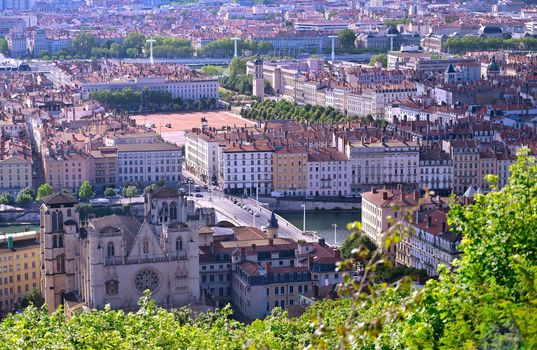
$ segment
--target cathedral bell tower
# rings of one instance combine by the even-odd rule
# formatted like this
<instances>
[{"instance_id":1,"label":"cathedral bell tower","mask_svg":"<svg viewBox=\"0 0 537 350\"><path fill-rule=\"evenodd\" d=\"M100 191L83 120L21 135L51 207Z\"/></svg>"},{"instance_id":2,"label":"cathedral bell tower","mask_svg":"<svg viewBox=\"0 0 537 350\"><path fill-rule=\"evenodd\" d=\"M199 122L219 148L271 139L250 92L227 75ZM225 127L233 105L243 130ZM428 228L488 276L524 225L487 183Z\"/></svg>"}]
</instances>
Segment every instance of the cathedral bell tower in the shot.
<instances>
[{"instance_id":1,"label":"cathedral bell tower","mask_svg":"<svg viewBox=\"0 0 537 350\"><path fill-rule=\"evenodd\" d=\"M77 241L79 233L79 214L77 208L77 201L68 195L60 194L52 194L44 198L40 210L40 232L41 274L41 288L44 299L50 312L54 311L59 305L63 304L64 296L68 293L76 291L76 261Z\"/></svg>"}]
</instances>

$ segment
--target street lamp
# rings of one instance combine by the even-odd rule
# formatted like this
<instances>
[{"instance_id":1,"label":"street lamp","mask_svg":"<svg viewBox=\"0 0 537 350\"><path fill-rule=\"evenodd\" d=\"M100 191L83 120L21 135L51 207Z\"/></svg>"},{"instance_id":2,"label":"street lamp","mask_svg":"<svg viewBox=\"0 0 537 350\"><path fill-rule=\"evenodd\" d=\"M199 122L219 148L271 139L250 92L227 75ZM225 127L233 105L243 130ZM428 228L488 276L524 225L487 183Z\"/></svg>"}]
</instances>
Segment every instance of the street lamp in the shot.
<instances>
[{"instance_id":1,"label":"street lamp","mask_svg":"<svg viewBox=\"0 0 537 350\"><path fill-rule=\"evenodd\" d=\"M303 233L307 232L306 231L306 204L305 203L303 204L300 205L303 207Z\"/></svg>"},{"instance_id":2,"label":"street lamp","mask_svg":"<svg viewBox=\"0 0 537 350\"><path fill-rule=\"evenodd\" d=\"M337 247L337 224L335 223L333 225L332 223L332 227L334 228L334 247Z\"/></svg>"}]
</instances>

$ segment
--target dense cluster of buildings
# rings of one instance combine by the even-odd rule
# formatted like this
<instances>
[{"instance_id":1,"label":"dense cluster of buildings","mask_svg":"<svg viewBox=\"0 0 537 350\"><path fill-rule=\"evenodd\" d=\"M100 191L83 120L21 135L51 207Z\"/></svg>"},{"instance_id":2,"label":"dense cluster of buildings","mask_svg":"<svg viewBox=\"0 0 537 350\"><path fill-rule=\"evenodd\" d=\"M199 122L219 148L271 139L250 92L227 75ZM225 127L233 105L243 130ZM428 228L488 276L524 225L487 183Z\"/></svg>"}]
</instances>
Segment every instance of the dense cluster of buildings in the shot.
<instances>
[{"instance_id":1,"label":"dense cluster of buildings","mask_svg":"<svg viewBox=\"0 0 537 350\"><path fill-rule=\"evenodd\" d=\"M17 307L25 293L35 288L40 289L50 312L62 304L69 313L86 308L102 308L107 304L116 309L132 310L137 308L137 300L149 289L155 301L160 305L168 308L191 304L193 309L233 302L242 316L251 319L265 317L276 307L300 306L300 296L341 283L344 271L337 271L336 264L341 258L338 250L330 247L322 240L315 242L296 242L278 235L278 221L273 213L266 232L254 227L235 226L225 221L217 223L203 215L180 191L164 187L147 192L142 212L137 215L125 216L113 215L91 219L85 223L81 221L76 200L68 195L54 194L44 198L40 210L41 232L28 232L1 237L1 280L0 310L3 314Z\"/></svg>"},{"instance_id":2,"label":"dense cluster of buildings","mask_svg":"<svg viewBox=\"0 0 537 350\"><path fill-rule=\"evenodd\" d=\"M273 213L264 230L217 221L214 208L199 208L179 190L184 170L228 195L284 197L297 203L312 200L361 202L363 232L380 247L389 233L402 227L408 234L386 252L395 263L425 270L429 276L437 276L439 264L450 265L459 254L457 247L461 239L448 224L449 195L456 194L456 201L468 205L475 196L507 185L515 155L523 146L537 154L537 55L530 52L471 52L453 56L445 45L450 39L471 36L482 39L535 38L537 34L537 9L523 1L424 2L384 0L360 1L305 1L277 0L266 6L249 2L199 1L188 4L121 0L114 3L98 0L71 3L0 0L0 35L6 39L8 57L29 57L71 49L75 35L86 32L104 47L123 42L130 32L187 39L198 51L219 39L235 37L270 43L272 57L318 53L308 59L256 59L247 63L246 72L252 77L253 95L263 101L267 81L275 98L303 106L317 106L349 116L339 123L297 122L282 114L250 124L214 128L204 117L199 126L186 131L184 148L164 140L153 124L138 125L127 115L114 113L92 99L91 93L106 91L166 92L176 100L218 99L218 80L178 64L115 59L69 60L30 64L0 55L0 193L15 194L48 182L57 193L44 198L39 211L40 231L0 236L0 312L6 313L19 307L24 294L37 287L51 311L62 303L68 311L86 308L136 309L138 300L148 288L159 305L169 308L190 304L199 306L232 303L245 319L266 317L276 307L291 309L311 303L321 291L333 292L345 273L336 268L341 253L323 241L297 241L279 235L279 223ZM99 194L109 187L160 185L146 192L144 203L127 215L81 218L74 195L87 180ZM332 45L350 54L365 52L368 60L372 53L386 52L385 60L372 65L322 58ZM353 31L356 39L346 48L334 35L345 28ZM242 107L246 117L260 105L253 103ZM488 175L496 175L495 183L488 182ZM2 204L1 212L12 210Z\"/></svg>"},{"instance_id":3,"label":"dense cluster of buildings","mask_svg":"<svg viewBox=\"0 0 537 350\"><path fill-rule=\"evenodd\" d=\"M164 35L189 40L194 48L200 48L219 39L236 37L270 43L273 55L296 55L302 53L325 53L330 50L332 42L330 36L345 28L353 30L356 34L354 47L365 50L393 50L407 45L420 46L432 52L446 52L445 42L450 38L468 36L488 38L512 38L534 37L536 32L535 8L527 2L511 0L498 2L457 2L431 3L411 1L378 0L370 1L331 1L297 2L289 0L278 0L264 5L249 1L227 3L222 1L201 1L188 4L165 3L161 1L123 1L111 3L107 1L90 1L71 3L60 1L35 1L1 0L0 5L0 33L7 37L10 52L14 57L25 56L40 57L44 51L51 53L71 50L75 35L86 33L93 35L99 43L122 43L128 33L137 32L147 36ZM334 46L339 47L337 39Z\"/></svg>"},{"instance_id":4,"label":"dense cluster of buildings","mask_svg":"<svg viewBox=\"0 0 537 350\"><path fill-rule=\"evenodd\" d=\"M407 189L428 190L446 194L454 193L463 194L470 186L488 191L491 185L485 179L488 174L498 175L498 186L505 186L510 175L509 166L515 162L515 153L522 145L533 146L533 142L528 140L515 146L511 141L512 134L527 140L530 130L514 130L500 123L492 123L477 117L466 117L455 124L435 133L437 140L428 140L431 130L425 121L415 124L407 122L384 129L364 122L351 122L342 126L328 125L301 125L294 121L263 122L251 127L217 129L204 127L194 129L186 134L185 153L185 166L187 170L207 183L217 184L227 193L239 195L251 194L269 195L276 191L278 196L305 197L335 197L356 196L374 186L396 186L403 183Z\"/></svg>"}]
</instances>

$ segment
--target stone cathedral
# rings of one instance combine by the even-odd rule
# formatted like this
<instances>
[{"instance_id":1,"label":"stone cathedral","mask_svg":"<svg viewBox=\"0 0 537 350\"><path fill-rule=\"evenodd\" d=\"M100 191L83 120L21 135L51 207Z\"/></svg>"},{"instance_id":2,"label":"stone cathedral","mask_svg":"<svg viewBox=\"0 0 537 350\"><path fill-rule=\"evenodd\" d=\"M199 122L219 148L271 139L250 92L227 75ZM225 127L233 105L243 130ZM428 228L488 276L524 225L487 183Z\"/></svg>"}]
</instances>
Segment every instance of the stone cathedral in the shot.
<instances>
[{"instance_id":1,"label":"stone cathedral","mask_svg":"<svg viewBox=\"0 0 537 350\"><path fill-rule=\"evenodd\" d=\"M187 220L186 201L182 193L170 188L159 188L146 194L144 206L144 218L142 222L131 216L114 215L91 219L85 227L81 227L75 199L63 194L54 194L44 198L40 211L40 236L42 289L43 295L51 312L66 300L75 300L91 308L101 309L108 303L113 309L137 309L137 302L145 290L151 290L153 299L160 305L166 307L174 307L196 302L200 300L198 222Z\"/></svg>"}]
</instances>

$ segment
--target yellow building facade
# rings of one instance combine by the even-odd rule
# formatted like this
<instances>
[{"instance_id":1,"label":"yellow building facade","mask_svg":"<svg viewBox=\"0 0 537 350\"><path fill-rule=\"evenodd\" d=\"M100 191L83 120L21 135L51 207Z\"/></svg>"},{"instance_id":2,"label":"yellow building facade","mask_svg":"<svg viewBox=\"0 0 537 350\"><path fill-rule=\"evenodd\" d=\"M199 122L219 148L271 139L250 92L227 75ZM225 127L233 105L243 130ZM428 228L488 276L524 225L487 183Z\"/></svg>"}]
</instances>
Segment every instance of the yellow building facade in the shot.
<instances>
[{"instance_id":1,"label":"yellow building facade","mask_svg":"<svg viewBox=\"0 0 537 350\"><path fill-rule=\"evenodd\" d=\"M40 260L38 236L37 231L30 231L21 233L7 234L0 235L0 308L1 316L17 308L24 294L30 291L34 288L40 289Z\"/></svg>"},{"instance_id":2,"label":"yellow building facade","mask_svg":"<svg viewBox=\"0 0 537 350\"><path fill-rule=\"evenodd\" d=\"M289 196L298 195L305 195L307 184L307 171L306 165L308 157L306 149L303 147L297 147L287 146L274 152L274 172L273 174L274 190L282 193L280 194Z\"/></svg>"}]
</instances>

